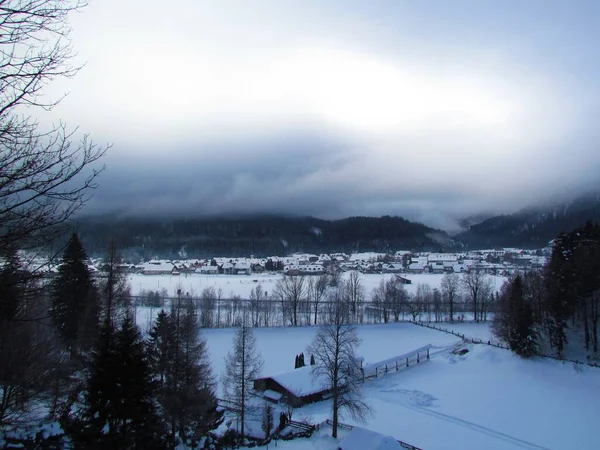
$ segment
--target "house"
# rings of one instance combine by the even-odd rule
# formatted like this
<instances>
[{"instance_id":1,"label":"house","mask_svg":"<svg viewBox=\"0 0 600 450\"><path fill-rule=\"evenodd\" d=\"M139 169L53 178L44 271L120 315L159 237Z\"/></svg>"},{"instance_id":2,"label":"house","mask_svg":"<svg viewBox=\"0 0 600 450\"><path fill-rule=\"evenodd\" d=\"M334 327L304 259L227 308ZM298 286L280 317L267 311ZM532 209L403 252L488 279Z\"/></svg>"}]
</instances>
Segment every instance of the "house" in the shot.
<instances>
[{"instance_id":1,"label":"house","mask_svg":"<svg viewBox=\"0 0 600 450\"><path fill-rule=\"evenodd\" d=\"M302 274L315 274L313 275L321 274L325 273L325 268L322 264L316 263L313 263L309 264L300 264L298 267L299 272Z\"/></svg>"},{"instance_id":2,"label":"house","mask_svg":"<svg viewBox=\"0 0 600 450\"><path fill-rule=\"evenodd\" d=\"M232 269L232 274L241 275L250 275L251 271L251 267L250 262L246 261L239 261L234 264L234 265Z\"/></svg>"},{"instance_id":3,"label":"house","mask_svg":"<svg viewBox=\"0 0 600 450\"><path fill-rule=\"evenodd\" d=\"M392 437L383 435L370 430L359 427L354 427L346 437L339 443L338 450L363 450L367 449L372 450L401 450L402 447L398 441Z\"/></svg>"},{"instance_id":4,"label":"house","mask_svg":"<svg viewBox=\"0 0 600 450\"><path fill-rule=\"evenodd\" d=\"M143 275L158 275L173 274L175 268L173 264L169 262L161 261L150 261L150 262L143 264Z\"/></svg>"},{"instance_id":5,"label":"house","mask_svg":"<svg viewBox=\"0 0 600 450\"><path fill-rule=\"evenodd\" d=\"M402 272L403 268L402 264L398 263L393 264L392 263L388 264L384 264L382 270L383 273L398 273Z\"/></svg>"},{"instance_id":6,"label":"house","mask_svg":"<svg viewBox=\"0 0 600 450\"><path fill-rule=\"evenodd\" d=\"M396 280L401 284L407 285L408 284L412 284L412 280L409 279L401 276L396 276Z\"/></svg>"},{"instance_id":7,"label":"house","mask_svg":"<svg viewBox=\"0 0 600 450\"><path fill-rule=\"evenodd\" d=\"M429 269L430 267L430 272L435 274L439 274L444 272L444 263L440 261L438 261L430 263Z\"/></svg>"},{"instance_id":8,"label":"house","mask_svg":"<svg viewBox=\"0 0 600 450\"><path fill-rule=\"evenodd\" d=\"M422 273L425 271L425 267L424 264L415 262L413 263L411 263L408 267L408 271L414 273Z\"/></svg>"},{"instance_id":9,"label":"house","mask_svg":"<svg viewBox=\"0 0 600 450\"><path fill-rule=\"evenodd\" d=\"M215 275L219 274L219 270L218 266L206 265L208 266L203 266L196 269L194 273L205 275Z\"/></svg>"},{"instance_id":10,"label":"house","mask_svg":"<svg viewBox=\"0 0 600 450\"><path fill-rule=\"evenodd\" d=\"M224 274L229 275L233 274L234 264L230 262L224 262L221 267L220 270L220 272Z\"/></svg>"},{"instance_id":11,"label":"house","mask_svg":"<svg viewBox=\"0 0 600 450\"><path fill-rule=\"evenodd\" d=\"M282 402L297 407L310 403L323 400L329 397L330 391L326 377L313 375L311 366L306 366L296 369L267 377L258 378L253 381L253 385L255 390L262 393L263 397L271 401Z\"/></svg>"}]
</instances>

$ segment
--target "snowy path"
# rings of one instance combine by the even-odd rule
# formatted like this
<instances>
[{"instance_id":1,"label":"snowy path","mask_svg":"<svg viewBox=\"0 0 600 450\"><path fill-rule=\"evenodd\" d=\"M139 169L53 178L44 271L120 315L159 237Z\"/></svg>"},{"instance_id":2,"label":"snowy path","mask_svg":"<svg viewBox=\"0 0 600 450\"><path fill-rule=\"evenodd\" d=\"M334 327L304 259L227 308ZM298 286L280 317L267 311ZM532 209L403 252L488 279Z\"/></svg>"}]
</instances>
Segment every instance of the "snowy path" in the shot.
<instances>
[{"instance_id":1,"label":"snowy path","mask_svg":"<svg viewBox=\"0 0 600 450\"><path fill-rule=\"evenodd\" d=\"M455 425L468 428L508 443L517 448L533 450L549 450L551 449L518 438L463 419L446 414L430 409L431 405L424 406L412 403L410 398L419 397L427 399L430 395L417 391L409 391L402 389L391 389L381 391L384 395L380 398L385 402L390 402L419 413L428 415ZM408 400L405 397L411 396ZM400 394L399 396L393 394Z\"/></svg>"}]
</instances>

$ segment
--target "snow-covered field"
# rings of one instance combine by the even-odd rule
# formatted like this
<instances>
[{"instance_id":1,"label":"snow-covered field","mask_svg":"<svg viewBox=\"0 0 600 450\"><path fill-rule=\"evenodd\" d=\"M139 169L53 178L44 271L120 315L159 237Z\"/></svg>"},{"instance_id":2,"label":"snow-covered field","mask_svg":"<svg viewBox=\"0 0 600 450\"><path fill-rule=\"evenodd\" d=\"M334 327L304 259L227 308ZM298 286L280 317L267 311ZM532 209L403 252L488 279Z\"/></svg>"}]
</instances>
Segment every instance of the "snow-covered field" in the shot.
<instances>
[{"instance_id":1,"label":"snow-covered field","mask_svg":"<svg viewBox=\"0 0 600 450\"><path fill-rule=\"evenodd\" d=\"M249 298L251 290L257 285L261 284L264 292L272 293L277 282L283 275L273 274L232 275L202 275L198 274L166 275L154 275L132 274L129 278L132 294L136 295L145 290L161 291L164 287L169 295L174 296L178 288L191 295L199 295L204 288L212 287L216 290L221 289L224 297L230 297L237 295L243 298ZM412 284L405 286L408 292L414 294L419 283L427 283L433 288L440 288L443 274L403 274L402 276L411 280ZM361 274L360 279L367 295L384 279L391 278L392 274ZM506 277L492 277L496 291L499 290ZM343 276L348 277L347 273Z\"/></svg>"},{"instance_id":2,"label":"snow-covered field","mask_svg":"<svg viewBox=\"0 0 600 450\"><path fill-rule=\"evenodd\" d=\"M431 360L407 370L392 373L363 385L363 392L374 412L365 425L369 429L390 435L427 450L442 449L598 449L596 427L598 405L600 401L600 369L585 367L576 369L573 365L544 359L523 360L508 351L483 345L468 345L469 352L463 356L451 355L448 350L459 344L455 336L407 323L359 326L359 334L363 341L358 352L368 363L407 352L426 344L437 346ZM305 350L315 333L315 327L298 328L265 328L256 330L257 342L265 361L263 375L292 369L295 355ZM220 374L223 369L223 357L230 348L235 329L214 329L203 331L210 349L215 371ZM279 444L283 449L335 449L335 443L321 432L311 439ZM296 409L294 419L308 418L314 423L330 418L330 403L322 402ZM455 329L474 337L486 337L486 324L457 324Z\"/></svg>"}]
</instances>

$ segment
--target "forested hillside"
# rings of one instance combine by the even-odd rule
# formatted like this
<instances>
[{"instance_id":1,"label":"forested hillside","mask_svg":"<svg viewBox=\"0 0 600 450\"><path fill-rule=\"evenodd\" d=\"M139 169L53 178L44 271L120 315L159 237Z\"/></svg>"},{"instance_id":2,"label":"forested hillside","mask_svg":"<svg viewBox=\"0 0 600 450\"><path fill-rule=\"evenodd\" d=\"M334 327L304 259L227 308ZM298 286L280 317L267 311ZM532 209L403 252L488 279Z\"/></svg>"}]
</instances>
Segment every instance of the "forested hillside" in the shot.
<instances>
[{"instance_id":1,"label":"forested hillside","mask_svg":"<svg viewBox=\"0 0 600 450\"><path fill-rule=\"evenodd\" d=\"M600 221L600 194L593 193L581 196L573 200L552 205L534 206L509 215L495 216L475 225L470 226L468 230L455 236L455 239L463 243L469 248L491 248L502 247L539 248L547 246L549 241L561 232L568 231L581 226L590 220L595 221Z\"/></svg>"},{"instance_id":2,"label":"forested hillside","mask_svg":"<svg viewBox=\"0 0 600 450\"><path fill-rule=\"evenodd\" d=\"M419 250L427 249L436 250L452 247L455 242L444 232L397 217L384 216L379 218L367 217L356 217L331 221L307 217L302 218L278 217L187 219L122 219L107 217L90 217L78 220L75 226L90 254L101 254L105 249L108 237L115 237L126 254L148 258L157 255L168 257L182 256L195 257L221 255L283 255L298 251L319 253L328 252L393 251L400 249Z\"/></svg>"}]
</instances>

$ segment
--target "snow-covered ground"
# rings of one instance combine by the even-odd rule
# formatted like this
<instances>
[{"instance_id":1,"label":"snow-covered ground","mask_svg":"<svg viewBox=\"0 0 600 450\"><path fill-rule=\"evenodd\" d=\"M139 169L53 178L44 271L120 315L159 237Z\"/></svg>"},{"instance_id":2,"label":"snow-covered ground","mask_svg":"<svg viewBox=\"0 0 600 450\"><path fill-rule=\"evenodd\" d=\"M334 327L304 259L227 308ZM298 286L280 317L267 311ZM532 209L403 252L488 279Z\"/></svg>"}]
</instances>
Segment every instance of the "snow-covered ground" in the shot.
<instances>
[{"instance_id":1,"label":"snow-covered ground","mask_svg":"<svg viewBox=\"0 0 600 450\"><path fill-rule=\"evenodd\" d=\"M491 321L478 323L471 321L465 321L467 322L441 323L431 323L431 325L451 331L463 334L467 338L471 338L480 339L485 342L489 340L497 341L497 338L493 336L491 329Z\"/></svg>"},{"instance_id":2,"label":"snow-covered ground","mask_svg":"<svg viewBox=\"0 0 600 450\"><path fill-rule=\"evenodd\" d=\"M460 346L470 350L465 356L451 355L449 350L460 344L455 336L407 323L359 326L359 334L363 341L358 352L369 362L395 356L427 344L437 346L436 352L430 361L364 384L363 393L374 412L364 426L428 450L441 449L593 449L598 448L596 428L598 405L600 401L600 370L589 367L575 368L572 364L542 359L524 360L505 350L482 345ZM295 354L304 351L314 335L315 327L299 328L256 329L257 342L265 361L263 375L292 369ZM204 330L216 372L221 373L223 369L223 357L230 348L235 329ZM278 443L283 449L334 449L336 443L320 432L312 439ZM313 424L330 418L330 402L320 402L294 411L294 419L308 418ZM475 337L484 337L487 325L459 324L455 329Z\"/></svg>"},{"instance_id":3,"label":"snow-covered ground","mask_svg":"<svg viewBox=\"0 0 600 450\"><path fill-rule=\"evenodd\" d=\"M359 335L362 341L358 349L357 353L365 359L364 364L372 363L409 352L426 344L431 344L437 347L447 347L461 341L457 337L407 323L364 325L358 327ZM262 375L277 374L294 368L294 356L304 351L307 362L310 358L310 354L306 353L306 349L313 339L317 329L316 327L258 328L255 331L257 345L261 352L264 360ZM232 328L203 330L202 334L206 338L215 372L219 374L224 371L224 357L231 347L236 329Z\"/></svg>"},{"instance_id":4,"label":"snow-covered ground","mask_svg":"<svg viewBox=\"0 0 600 450\"><path fill-rule=\"evenodd\" d=\"M164 287L169 295L174 296L178 288L191 295L199 295L204 288L212 287L216 290L221 289L224 297L230 297L234 295L238 295L243 298L249 298L251 290L258 284L262 285L263 290L272 293L277 282L283 275L273 274L229 275L208 275L192 274L170 275L154 275L132 274L129 278L132 294L136 295L145 290L161 291ZM408 292L414 294L419 283L427 283L433 288L440 288L443 274L402 274L402 276L411 280L413 284L405 285ZM361 274L360 279L367 295L380 284L381 280L390 278L393 274ZM497 276L492 278L496 291L500 288L506 277ZM348 273L342 276L347 277Z\"/></svg>"}]
</instances>

